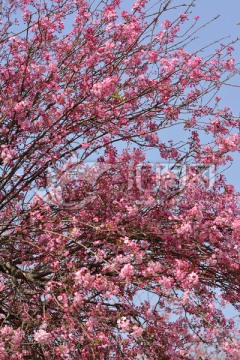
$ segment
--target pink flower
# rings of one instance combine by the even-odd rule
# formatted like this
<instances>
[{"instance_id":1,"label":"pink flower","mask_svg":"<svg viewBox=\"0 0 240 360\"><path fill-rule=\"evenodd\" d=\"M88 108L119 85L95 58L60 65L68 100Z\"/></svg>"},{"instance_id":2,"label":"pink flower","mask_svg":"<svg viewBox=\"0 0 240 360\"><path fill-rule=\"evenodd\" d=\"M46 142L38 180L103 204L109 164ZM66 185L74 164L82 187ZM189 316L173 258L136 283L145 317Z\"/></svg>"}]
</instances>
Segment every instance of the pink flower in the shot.
<instances>
[{"instance_id":1,"label":"pink flower","mask_svg":"<svg viewBox=\"0 0 240 360\"><path fill-rule=\"evenodd\" d=\"M195 57L189 60L187 64L190 69L195 69L197 67L201 66L203 62L202 58L198 56L196 57Z\"/></svg>"},{"instance_id":2,"label":"pink flower","mask_svg":"<svg viewBox=\"0 0 240 360\"><path fill-rule=\"evenodd\" d=\"M148 54L148 61L151 62L156 63L158 59L159 54L158 53L156 50L151 50L153 51L149 51Z\"/></svg>"},{"instance_id":3,"label":"pink flower","mask_svg":"<svg viewBox=\"0 0 240 360\"><path fill-rule=\"evenodd\" d=\"M188 18L186 14L185 13L181 13L179 16L181 20L182 21L186 20Z\"/></svg>"},{"instance_id":4,"label":"pink flower","mask_svg":"<svg viewBox=\"0 0 240 360\"><path fill-rule=\"evenodd\" d=\"M198 283L199 279L197 274L195 272L191 272L188 276L188 280L190 284L191 283L194 284L194 285Z\"/></svg>"},{"instance_id":5,"label":"pink flower","mask_svg":"<svg viewBox=\"0 0 240 360\"><path fill-rule=\"evenodd\" d=\"M104 18L108 21L113 21L117 19L117 14L115 9L114 6L110 5L108 5L104 7Z\"/></svg>"},{"instance_id":6,"label":"pink flower","mask_svg":"<svg viewBox=\"0 0 240 360\"><path fill-rule=\"evenodd\" d=\"M134 269L132 265L128 264L126 264L121 270L120 274L119 275L120 278L129 278L133 276L134 274Z\"/></svg>"},{"instance_id":7,"label":"pink flower","mask_svg":"<svg viewBox=\"0 0 240 360\"><path fill-rule=\"evenodd\" d=\"M102 81L94 84L92 89L92 93L99 98L103 96L109 96L113 94L116 89L117 78L115 77L108 77Z\"/></svg>"},{"instance_id":8,"label":"pink flower","mask_svg":"<svg viewBox=\"0 0 240 360\"><path fill-rule=\"evenodd\" d=\"M173 283L173 279L165 276L163 276L159 282L160 282L161 286L163 286L166 290L170 290L172 287Z\"/></svg>"},{"instance_id":9,"label":"pink flower","mask_svg":"<svg viewBox=\"0 0 240 360\"><path fill-rule=\"evenodd\" d=\"M12 146L1 145L2 150L1 155L4 164L10 164L14 158L15 156L16 158L17 154L15 150L10 147Z\"/></svg>"},{"instance_id":10,"label":"pink flower","mask_svg":"<svg viewBox=\"0 0 240 360\"><path fill-rule=\"evenodd\" d=\"M1 330L0 329L2 337L5 337L13 334L13 328L10 326L6 326L8 325L4 326Z\"/></svg>"},{"instance_id":11,"label":"pink flower","mask_svg":"<svg viewBox=\"0 0 240 360\"><path fill-rule=\"evenodd\" d=\"M190 233L192 231L192 227L190 223L183 223L179 230L178 231L179 234L183 234Z\"/></svg>"},{"instance_id":12,"label":"pink flower","mask_svg":"<svg viewBox=\"0 0 240 360\"><path fill-rule=\"evenodd\" d=\"M88 268L87 270L84 266L82 269L76 272L75 277L76 284L84 287L88 287L92 285L95 279L95 277L89 273Z\"/></svg>"},{"instance_id":13,"label":"pink flower","mask_svg":"<svg viewBox=\"0 0 240 360\"><path fill-rule=\"evenodd\" d=\"M163 21L163 23L161 25L161 26L166 28L166 29L170 28L172 24L171 21L167 20Z\"/></svg>"},{"instance_id":14,"label":"pink flower","mask_svg":"<svg viewBox=\"0 0 240 360\"><path fill-rule=\"evenodd\" d=\"M5 287L6 286L2 283L0 283L0 291L2 291Z\"/></svg>"},{"instance_id":15,"label":"pink flower","mask_svg":"<svg viewBox=\"0 0 240 360\"><path fill-rule=\"evenodd\" d=\"M232 224L232 229L236 231L240 231L240 219L235 219Z\"/></svg>"},{"instance_id":16,"label":"pink flower","mask_svg":"<svg viewBox=\"0 0 240 360\"><path fill-rule=\"evenodd\" d=\"M83 143L81 144L82 148L86 149L90 147L90 144L88 143Z\"/></svg>"},{"instance_id":17,"label":"pink flower","mask_svg":"<svg viewBox=\"0 0 240 360\"><path fill-rule=\"evenodd\" d=\"M34 335L35 342L36 341L40 343L48 343L49 341L49 333L47 332L43 329L39 329Z\"/></svg>"},{"instance_id":18,"label":"pink flower","mask_svg":"<svg viewBox=\"0 0 240 360\"><path fill-rule=\"evenodd\" d=\"M226 61L225 60L224 66L227 71L231 71L235 70L235 59L232 58L230 59Z\"/></svg>"},{"instance_id":19,"label":"pink flower","mask_svg":"<svg viewBox=\"0 0 240 360\"><path fill-rule=\"evenodd\" d=\"M118 326L121 330L126 331L128 330L130 325L130 321L125 317L123 317L117 320L117 322Z\"/></svg>"},{"instance_id":20,"label":"pink flower","mask_svg":"<svg viewBox=\"0 0 240 360\"><path fill-rule=\"evenodd\" d=\"M132 11L141 10L141 8L144 8L146 4L147 0L138 0L134 3L136 4L133 4L132 9Z\"/></svg>"},{"instance_id":21,"label":"pink flower","mask_svg":"<svg viewBox=\"0 0 240 360\"><path fill-rule=\"evenodd\" d=\"M131 334L132 336L139 337L142 335L143 329L142 327L139 327L135 325L134 324L133 329L134 330Z\"/></svg>"}]
</instances>

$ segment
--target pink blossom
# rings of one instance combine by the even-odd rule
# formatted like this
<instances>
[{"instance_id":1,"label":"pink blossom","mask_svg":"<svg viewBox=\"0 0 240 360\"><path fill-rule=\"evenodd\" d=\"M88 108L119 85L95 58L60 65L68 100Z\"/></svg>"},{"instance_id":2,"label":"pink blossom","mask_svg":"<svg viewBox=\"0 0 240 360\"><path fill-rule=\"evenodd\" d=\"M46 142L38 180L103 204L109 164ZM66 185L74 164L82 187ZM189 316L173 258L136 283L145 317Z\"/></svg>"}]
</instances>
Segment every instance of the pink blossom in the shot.
<instances>
[{"instance_id":1,"label":"pink blossom","mask_svg":"<svg viewBox=\"0 0 240 360\"><path fill-rule=\"evenodd\" d=\"M163 286L166 290L170 290L172 288L173 280L172 278L169 278L165 276L163 276L160 278L160 282L161 286Z\"/></svg>"},{"instance_id":2,"label":"pink blossom","mask_svg":"<svg viewBox=\"0 0 240 360\"><path fill-rule=\"evenodd\" d=\"M83 143L81 144L82 148L86 149L90 147L90 144L88 143Z\"/></svg>"},{"instance_id":3,"label":"pink blossom","mask_svg":"<svg viewBox=\"0 0 240 360\"><path fill-rule=\"evenodd\" d=\"M128 264L124 265L120 272L119 277L122 278L131 278L134 274L134 267L132 265Z\"/></svg>"},{"instance_id":4,"label":"pink blossom","mask_svg":"<svg viewBox=\"0 0 240 360\"><path fill-rule=\"evenodd\" d=\"M119 319L118 318L117 323L119 328L123 331L128 331L130 326L130 322L129 319L125 318L127 317L123 317Z\"/></svg>"},{"instance_id":5,"label":"pink blossom","mask_svg":"<svg viewBox=\"0 0 240 360\"><path fill-rule=\"evenodd\" d=\"M231 71L235 70L235 59L232 58L230 59L226 61L225 60L224 66L227 71Z\"/></svg>"},{"instance_id":6,"label":"pink blossom","mask_svg":"<svg viewBox=\"0 0 240 360\"><path fill-rule=\"evenodd\" d=\"M12 335L14 330L13 329L12 327L6 325L2 327L0 331L2 336L6 337L7 336Z\"/></svg>"},{"instance_id":7,"label":"pink blossom","mask_svg":"<svg viewBox=\"0 0 240 360\"><path fill-rule=\"evenodd\" d=\"M134 330L131 334L132 336L139 337L141 336L143 332L143 328L135 325L134 324L133 329Z\"/></svg>"},{"instance_id":8,"label":"pink blossom","mask_svg":"<svg viewBox=\"0 0 240 360\"><path fill-rule=\"evenodd\" d=\"M6 286L2 283L0 283L0 291L4 291L3 290L5 287Z\"/></svg>"},{"instance_id":9,"label":"pink blossom","mask_svg":"<svg viewBox=\"0 0 240 360\"><path fill-rule=\"evenodd\" d=\"M195 272L191 272L188 276L188 281L194 285L195 285L197 284L199 280L198 276Z\"/></svg>"},{"instance_id":10,"label":"pink blossom","mask_svg":"<svg viewBox=\"0 0 240 360\"><path fill-rule=\"evenodd\" d=\"M141 10L141 8L144 8L148 0L137 0L132 6L132 11Z\"/></svg>"},{"instance_id":11,"label":"pink blossom","mask_svg":"<svg viewBox=\"0 0 240 360\"><path fill-rule=\"evenodd\" d=\"M2 160L3 158L3 163L6 164L11 164L13 159L17 156L17 152L12 148L10 147L12 146L1 145L1 150L2 148L1 154Z\"/></svg>"},{"instance_id":12,"label":"pink blossom","mask_svg":"<svg viewBox=\"0 0 240 360\"><path fill-rule=\"evenodd\" d=\"M172 24L171 21L167 20L163 21L163 23L161 25L161 26L166 28L166 29L170 28Z\"/></svg>"},{"instance_id":13,"label":"pink blossom","mask_svg":"<svg viewBox=\"0 0 240 360\"><path fill-rule=\"evenodd\" d=\"M113 94L116 88L117 78L115 77L108 77L102 81L95 84L94 85L92 89L92 93L96 96L98 97L105 96L109 96Z\"/></svg>"},{"instance_id":14,"label":"pink blossom","mask_svg":"<svg viewBox=\"0 0 240 360\"><path fill-rule=\"evenodd\" d=\"M40 343L44 344L49 342L49 333L47 332L43 329L39 329L34 335L34 337L35 341L36 341Z\"/></svg>"},{"instance_id":15,"label":"pink blossom","mask_svg":"<svg viewBox=\"0 0 240 360\"><path fill-rule=\"evenodd\" d=\"M181 13L179 16L182 21L186 21L184 20L188 19L188 17L186 13Z\"/></svg>"}]
</instances>

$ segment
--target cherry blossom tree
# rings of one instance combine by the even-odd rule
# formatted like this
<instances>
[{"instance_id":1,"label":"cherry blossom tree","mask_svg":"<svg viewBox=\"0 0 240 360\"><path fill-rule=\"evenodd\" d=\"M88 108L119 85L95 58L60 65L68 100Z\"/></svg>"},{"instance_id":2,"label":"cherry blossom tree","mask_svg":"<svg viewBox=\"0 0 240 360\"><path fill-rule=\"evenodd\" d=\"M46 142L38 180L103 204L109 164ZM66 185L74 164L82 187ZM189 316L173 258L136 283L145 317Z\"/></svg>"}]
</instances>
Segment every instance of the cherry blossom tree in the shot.
<instances>
[{"instance_id":1,"label":"cherry blossom tree","mask_svg":"<svg viewBox=\"0 0 240 360\"><path fill-rule=\"evenodd\" d=\"M231 159L231 152L240 151L239 121L227 107L221 107L218 93L223 85L238 73L233 44L216 43L201 49L188 50L198 30L203 26L193 10L194 1L186 5L174 0L159 1L153 6L146 0L137 0L128 12L120 0L91 1L77 0L36 1L12 0L2 8L0 25L1 57L0 69L1 103L0 144L0 226L0 359L239 359L240 344L236 319L227 317L222 308L230 306L239 311L239 242L240 226L239 195L222 175L216 175L213 182L201 169L214 169L215 173ZM161 172L145 160L148 149L159 153L155 163L171 162L169 171ZM171 140L173 131L179 131L179 142ZM98 161L90 163L91 155L96 155ZM151 302L143 294L153 295Z\"/></svg>"}]
</instances>

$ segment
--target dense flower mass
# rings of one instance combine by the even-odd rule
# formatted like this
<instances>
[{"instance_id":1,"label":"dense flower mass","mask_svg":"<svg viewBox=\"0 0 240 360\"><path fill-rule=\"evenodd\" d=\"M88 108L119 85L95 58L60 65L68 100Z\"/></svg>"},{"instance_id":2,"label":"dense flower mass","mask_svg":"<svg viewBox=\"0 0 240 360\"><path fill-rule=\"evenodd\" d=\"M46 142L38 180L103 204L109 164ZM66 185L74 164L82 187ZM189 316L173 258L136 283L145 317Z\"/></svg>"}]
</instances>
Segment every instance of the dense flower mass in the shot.
<instances>
[{"instance_id":1,"label":"dense flower mass","mask_svg":"<svg viewBox=\"0 0 240 360\"><path fill-rule=\"evenodd\" d=\"M54 1L14 0L5 3L0 13L0 88L0 233L0 359L113 359L170 359L240 359L239 329L236 314L239 309L240 259L239 253L240 225L239 195L217 170L231 160L230 153L240 151L239 121L226 106L221 109L218 93L222 85L239 71L234 56L232 44L221 44L209 55L188 51L188 44L197 31L199 17L191 14L192 8L173 0L160 1L152 8L148 0L136 0L128 12L120 0L93 1L83 0ZM152 150L155 157L154 164L147 162L147 150ZM232 318L227 317L224 308L230 306L235 310ZM179 134L178 142L172 140L173 130ZM171 165L163 171L166 162Z\"/></svg>"}]
</instances>

